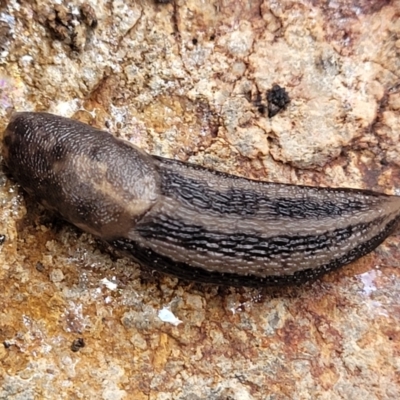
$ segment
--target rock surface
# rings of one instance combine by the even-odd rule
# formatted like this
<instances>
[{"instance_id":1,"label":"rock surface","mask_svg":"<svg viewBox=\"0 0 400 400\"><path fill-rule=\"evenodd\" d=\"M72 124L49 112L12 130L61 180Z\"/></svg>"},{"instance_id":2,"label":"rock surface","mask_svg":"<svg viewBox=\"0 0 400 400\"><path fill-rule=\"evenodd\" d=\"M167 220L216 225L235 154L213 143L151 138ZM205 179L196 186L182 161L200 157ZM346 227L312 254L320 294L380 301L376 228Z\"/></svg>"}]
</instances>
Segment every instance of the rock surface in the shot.
<instances>
[{"instance_id":1,"label":"rock surface","mask_svg":"<svg viewBox=\"0 0 400 400\"><path fill-rule=\"evenodd\" d=\"M400 194L400 93L399 89L400 9L399 1L339 0L335 2L303 0L194 0L62 1L37 0L26 2L0 0L0 131L6 126L10 110L45 110L105 128L153 154L199 163L208 167L256 179L301 184L364 188ZM132 261L109 252L91 236L61 222L37 206L1 170L0 183L0 399L140 399L236 399L397 399L400 395L400 280L398 236L389 239L373 254L308 286L277 291L223 288L181 282L176 279L143 271ZM285 89L291 101L269 119L267 93L276 85Z\"/></svg>"}]
</instances>

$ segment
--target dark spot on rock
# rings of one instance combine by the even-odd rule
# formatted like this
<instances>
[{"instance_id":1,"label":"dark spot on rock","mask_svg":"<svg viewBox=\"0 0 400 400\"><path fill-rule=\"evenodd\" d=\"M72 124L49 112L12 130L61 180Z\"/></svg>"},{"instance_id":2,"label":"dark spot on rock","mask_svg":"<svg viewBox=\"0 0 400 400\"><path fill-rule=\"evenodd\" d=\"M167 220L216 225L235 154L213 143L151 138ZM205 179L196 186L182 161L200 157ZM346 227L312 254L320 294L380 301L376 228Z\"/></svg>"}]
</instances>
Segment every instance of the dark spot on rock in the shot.
<instances>
[{"instance_id":1,"label":"dark spot on rock","mask_svg":"<svg viewBox=\"0 0 400 400\"><path fill-rule=\"evenodd\" d=\"M198 43L198 42L197 38L193 38L192 40L192 44L195 45L199 44Z\"/></svg>"},{"instance_id":2,"label":"dark spot on rock","mask_svg":"<svg viewBox=\"0 0 400 400\"><path fill-rule=\"evenodd\" d=\"M39 272L43 272L45 270L44 266L41 262L37 262L36 265L36 270Z\"/></svg>"},{"instance_id":3,"label":"dark spot on rock","mask_svg":"<svg viewBox=\"0 0 400 400\"><path fill-rule=\"evenodd\" d=\"M83 338L80 338L76 339L72 342L71 349L74 352L78 352L81 348L85 347L85 343Z\"/></svg>"},{"instance_id":4,"label":"dark spot on rock","mask_svg":"<svg viewBox=\"0 0 400 400\"><path fill-rule=\"evenodd\" d=\"M6 235L2 234L0 234L0 245L1 245L5 242L6 238Z\"/></svg>"},{"instance_id":5,"label":"dark spot on rock","mask_svg":"<svg viewBox=\"0 0 400 400\"><path fill-rule=\"evenodd\" d=\"M268 110L268 114L269 118L271 118L276 115L280 111L285 109L290 102L289 96L285 89L278 85L274 85L271 89L267 91Z\"/></svg>"}]
</instances>

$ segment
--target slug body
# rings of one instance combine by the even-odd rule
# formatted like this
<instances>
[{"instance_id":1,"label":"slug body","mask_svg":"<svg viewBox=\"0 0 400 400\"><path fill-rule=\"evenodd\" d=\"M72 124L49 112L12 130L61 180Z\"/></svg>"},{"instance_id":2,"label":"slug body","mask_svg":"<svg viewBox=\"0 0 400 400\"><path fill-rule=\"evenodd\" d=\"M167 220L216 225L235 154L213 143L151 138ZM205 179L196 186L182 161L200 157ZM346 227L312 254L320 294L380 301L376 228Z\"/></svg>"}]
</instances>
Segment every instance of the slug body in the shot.
<instances>
[{"instance_id":1,"label":"slug body","mask_svg":"<svg viewBox=\"0 0 400 400\"><path fill-rule=\"evenodd\" d=\"M97 236L130 255L141 264L188 280L236 286L264 286L294 284L312 280L329 271L349 263L373 250L377 246L400 225L400 198L363 190L320 188L260 182L210 170L199 166L149 155L127 142L118 139L108 133L79 122L45 113L18 113L13 116L4 134L3 155L5 162L16 181L47 208L57 212L65 219L80 228Z\"/></svg>"}]
</instances>

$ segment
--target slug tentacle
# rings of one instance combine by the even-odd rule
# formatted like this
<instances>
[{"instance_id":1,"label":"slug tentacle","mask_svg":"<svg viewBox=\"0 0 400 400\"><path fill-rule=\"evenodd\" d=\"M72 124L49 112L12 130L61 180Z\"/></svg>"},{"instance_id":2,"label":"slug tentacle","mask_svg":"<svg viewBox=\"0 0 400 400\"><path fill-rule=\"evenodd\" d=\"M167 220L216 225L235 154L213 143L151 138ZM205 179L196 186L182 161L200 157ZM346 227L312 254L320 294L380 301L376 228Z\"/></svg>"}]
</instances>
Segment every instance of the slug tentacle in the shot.
<instances>
[{"instance_id":1,"label":"slug tentacle","mask_svg":"<svg viewBox=\"0 0 400 400\"><path fill-rule=\"evenodd\" d=\"M5 161L14 177L26 191L34 195L48 208L56 211L64 218L84 230L94 234L129 254L142 264L190 280L237 286L283 285L311 280L329 271L349 263L371 251L400 226L400 198L363 190L322 188L271 183L251 180L211 170L195 165L148 155L134 146L107 133L75 121L45 113L19 113L12 118L4 136L3 153Z\"/></svg>"}]
</instances>

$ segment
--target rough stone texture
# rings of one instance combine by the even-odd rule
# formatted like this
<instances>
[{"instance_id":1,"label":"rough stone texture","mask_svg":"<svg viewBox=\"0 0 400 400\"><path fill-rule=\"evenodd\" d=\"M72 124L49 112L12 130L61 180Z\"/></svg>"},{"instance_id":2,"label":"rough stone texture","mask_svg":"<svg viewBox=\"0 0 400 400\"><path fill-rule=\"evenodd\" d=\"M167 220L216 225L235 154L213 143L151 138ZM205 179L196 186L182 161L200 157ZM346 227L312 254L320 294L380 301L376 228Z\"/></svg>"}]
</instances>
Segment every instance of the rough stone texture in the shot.
<instances>
[{"instance_id":1,"label":"rough stone texture","mask_svg":"<svg viewBox=\"0 0 400 400\"><path fill-rule=\"evenodd\" d=\"M9 107L19 110L46 110L104 127L154 154L200 163L209 167L259 179L303 184L360 187L400 194L399 93L400 1L356 0L322 1L258 0L174 0L165 4L149 0L28 1L4 0L0 2L0 130L7 124ZM2 171L0 175L0 234L5 236L0 252L0 399L186 399L322 399L397 399L400 395L400 254L398 237L389 238L375 253L309 286L275 291L223 288L192 284L140 270L139 266L106 250L95 239L53 218L31 201ZM262 111L266 93L276 83L288 91L292 103L271 119ZM178 320L162 320L159 311L167 308ZM81 337L86 345L74 353L70 347Z\"/></svg>"}]
</instances>

